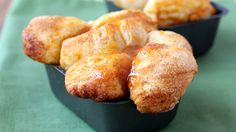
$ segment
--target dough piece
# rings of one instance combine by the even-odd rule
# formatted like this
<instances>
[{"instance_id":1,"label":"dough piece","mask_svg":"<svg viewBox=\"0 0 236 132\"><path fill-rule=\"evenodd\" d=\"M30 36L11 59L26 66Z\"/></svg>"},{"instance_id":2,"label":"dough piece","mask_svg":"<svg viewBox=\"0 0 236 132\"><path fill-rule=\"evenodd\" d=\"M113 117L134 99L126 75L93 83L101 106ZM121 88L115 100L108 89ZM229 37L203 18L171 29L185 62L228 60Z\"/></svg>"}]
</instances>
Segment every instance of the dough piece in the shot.
<instances>
[{"instance_id":1,"label":"dough piece","mask_svg":"<svg viewBox=\"0 0 236 132\"><path fill-rule=\"evenodd\" d=\"M28 26L24 29L22 34L23 40L23 45L25 54L29 56L31 58L37 61L48 64L59 64L60 56L61 44L64 39L78 35L88 31L91 27L83 21L79 19L73 17L53 16L40 16L31 20L31 21Z\"/></svg>"},{"instance_id":2,"label":"dough piece","mask_svg":"<svg viewBox=\"0 0 236 132\"><path fill-rule=\"evenodd\" d=\"M140 51L133 62L132 70L129 76L129 87L131 99L133 100L136 105L138 110L143 113L155 113L166 112L173 109L185 92L185 91L193 79L197 71L197 65L196 61L191 52L185 49L166 45L153 43L149 43Z\"/></svg>"},{"instance_id":3,"label":"dough piece","mask_svg":"<svg viewBox=\"0 0 236 132\"><path fill-rule=\"evenodd\" d=\"M103 55L99 54L84 59L76 63L70 67L66 73L65 80L66 89L70 94L84 98L89 98L98 101L108 101L115 100L126 97L128 92L127 83L127 77L130 72L132 61L128 54L122 53L118 54Z\"/></svg>"},{"instance_id":4,"label":"dough piece","mask_svg":"<svg viewBox=\"0 0 236 132\"><path fill-rule=\"evenodd\" d=\"M195 21L207 18L214 14L216 12L213 6L211 5L210 0L149 0L144 8L144 12L149 16L157 23L157 25L162 27L171 26L191 21Z\"/></svg>"},{"instance_id":5,"label":"dough piece","mask_svg":"<svg viewBox=\"0 0 236 132\"><path fill-rule=\"evenodd\" d=\"M106 54L108 54L120 52L124 49L126 45L117 26L113 24L107 24L100 28L94 28L92 29L88 32L70 39L65 40L62 45L61 54L60 64L63 69L67 70L70 66L84 58L86 58L95 54L101 53Z\"/></svg>"}]
</instances>

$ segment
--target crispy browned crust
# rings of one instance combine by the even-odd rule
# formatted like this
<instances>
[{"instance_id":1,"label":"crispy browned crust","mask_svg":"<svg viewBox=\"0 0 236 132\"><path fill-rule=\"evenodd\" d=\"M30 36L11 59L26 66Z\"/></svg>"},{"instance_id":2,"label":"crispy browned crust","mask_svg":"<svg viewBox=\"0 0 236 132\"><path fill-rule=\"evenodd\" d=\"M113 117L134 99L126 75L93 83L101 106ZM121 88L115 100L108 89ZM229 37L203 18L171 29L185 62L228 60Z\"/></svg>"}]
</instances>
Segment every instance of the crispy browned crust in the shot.
<instances>
[{"instance_id":1,"label":"crispy browned crust","mask_svg":"<svg viewBox=\"0 0 236 132\"><path fill-rule=\"evenodd\" d=\"M67 70L71 65L80 60L94 54L101 53L108 53L106 54L124 52L130 55L131 56L135 56L140 48L144 46L147 42L148 36L148 32L154 30L153 26L146 25L136 19L139 17L121 20L119 22L115 23L108 23L100 27L94 27L88 32L70 39L65 40L62 45L61 54L60 64L63 69Z\"/></svg>"},{"instance_id":2,"label":"crispy browned crust","mask_svg":"<svg viewBox=\"0 0 236 132\"><path fill-rule=\"evenodd\" d=\"M211 6L210 0L149 0L145 6L143 11L157 23L157 25L162 27L175 25L185 23L191 21L195 21L207 18L214 14L216 12L212 5Z\"/></svg>"},{"instance_id":3,"label":"crispy browned crust","mask_svg":"<svg viewBox=\"0 0 236 132\"><path fill-rule=\"evenodd\" d=\"M31 20L28 26L23 30L22 35L23 46L25 54L27 55L31 58L37 61L48 64L59 64L59 63L61 44L64 39L83 33L89 30L90 28L88 24L81 20L73 17L53 16L40 16Z\"/></svg>"},{"instance_id":4,"label":"crispy browned crust","mask_svg":"<svg viewBox=\"0 0 236 132\"><path fill-rule=\"evenodd\" d=\"M132 70L129 76L129 86L131 98L136 105L138 110L143 113L154 113L165 112L173 109L193 79L197 71L197 64L191 52L185 49L166 45L153 43L149 43L140 51L133 62Z\"/></svg>"},{"instance_id":5,"label":"crispy browned crust","mask_svg":"<svg viewBox=\"0 0 236 132\"><path fill-rule=\"evenodd\" d=\"M29 29L25 29L23 32L23 38L22 36L23 40L23 47L24 53L30 57L31 58L40 62L43 62L43 58L45 57L45 53L44 52L46 49L41 41L37 39L37 37L31 33L29 32L33 32Z\"/></svg>"},{"instance_id":6,"label":"crispy browned crust","mask_svg":"<svg viewBox=\"0 0 236 132\"><path fill-rule=\"evenodd\" d=\"M70 67L66 73L65 80L66 89L70 94L84 98L89 98L97 101L101 101L114 100L125 97L128 91L127 84L127 77L130 72L131 64L132 60L126 53L122 53L120 54L109 54L111 55L101 54L95 55L82 60L74 64Z\"/></svg>"}]
</instances>

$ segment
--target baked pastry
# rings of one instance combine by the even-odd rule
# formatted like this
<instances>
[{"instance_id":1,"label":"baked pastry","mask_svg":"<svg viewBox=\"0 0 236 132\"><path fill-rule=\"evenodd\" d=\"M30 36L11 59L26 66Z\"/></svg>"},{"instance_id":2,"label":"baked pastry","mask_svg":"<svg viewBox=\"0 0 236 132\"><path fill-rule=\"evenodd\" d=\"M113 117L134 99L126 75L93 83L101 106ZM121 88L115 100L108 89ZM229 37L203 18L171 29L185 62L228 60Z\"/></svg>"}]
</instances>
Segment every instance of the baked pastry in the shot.
<instances>
[{"instance_id":1,"label":"baked pastry","mask_svg":"<svg viewBox=\"0 0 236 132\"><path fill-rule=\"evenodd\" d=\"M197 69L197 65L192 53L191 47L187 40L182 36L170 31L155 31L156 25L151 19L142 12L137 10L123 10L125 11L114 12L103 16L94 21L91 25L81 20L73 17L51 16L42 16L33 19L23 32L23 38L24 50L27 55L33 59L46 64L59 64L66 71L65 80L65 85L67 90L70 94L84 98L89 98L98 101L106 101L117 100L126 97L130 91L131 98L137 106L138 111L145 113L152 113L165 112L171 110L176 104L184 93L187 87L193 79Z\"/></svg>"},{"instance_id":2,"label":"baked pastry","mask_svg":"<svg viewBox=\"0 0 236 132\"><path fill-rule=\"evenodd\" d=\"M125 9L143 9L148 0L112 0L114 4L118 7Z\"/></svg>"},{"instance_id":3,"label":"baked pastry","mask_svg":"<svg viewBox=\"0 0 236 132\"><path fill-rule=\"evenodd\" d=\"M83 33L89 30L90 26L85 22L77 18L72 17L56 16L41 16L35 18L31 20L28 26L24 29L22 34L24 51L26 55L27 55L31 58L37 61L48 64L59 64L60 52L62 41L70 37L72 37Z\"/></svg>"},{"instance_id":4,"label":"baked pastry","mask_svg":"<svg viewBox=\"0 0 236 132\"><path fill-rule=\"evenodd\" d=\"M137 54L138 50L146 44L148 37L148 32L149 32L155 29L155 25L144 22L149 20L139 20L144 19L143 12L140 17L138 16L125 19L127 18L122 17L116 21L110 21L111 19L107 19L101 23L101 19L98 19L98 21L95 21L92 29L88 32L70 39L65 40L62 45L61 54L60 64L62 68L66 70L73 64L83 58L90 56L94 54L102 53L107 54L124 52L128 54L133 57ZM130 11L123 11L118 14L125 14ZM131 11L134 15L136 11ZM110 17L104 17L104 19ZM139 13L141 12L137 11L139 15Z\"/></svg>"},{"instance_id":5,"label":"baked pastry","mask_svg":"<svg viewBox=\"0 0 236 132\"><path fill-rule=\"evenodd\" d=\"M166 112L174 108L175 104L176 105L193 79L197 71L197 64L191 52L183 48L179 48L175 46L171 46L162 44L152 43L148 43L138 54L133 62L132 70L129 76L129 83L130 97L136 105L138 110L143 113L153 113Z\"/></svg>"},{"instance_id":6,"label":"baked pastry","mask_svg":"<svg viewBox=\"0 0 236 132\"><path fill-rule=\"evenodd\" d=\"M144 11L147 15L151 17L153 21L155 21L158 25L163 27L166 26L170 26L188 22L189 21L196 21L202 19L207 18L214 14L216 12L212 5L211 6L210 0L149 0L145 6Z\"/></svg>"},{"instance_id":7,"label":"baked pastry","mask_svg":"<svg viewBox=\"0 0 236 132\"><path fill-rule=\"evenodd\" d=\"M134 19L132 20L138 21L143 24L144 27L148 30L152 30L154 26L156 29L156 23L150 18L143 12L139 10L135 10L127 9L129 10L124 10L112 12L104 15L100 17L94 21L93 21L92 25L96 27L100 27L104 25L104 24L111 23L118 23L123 20L130 19Z\"/></svg>"},{"instance_id":8,"label":"baked pastry","mask_svg":"<svg viewBox=\"0 0 236 132\"><path fill-rule=\"evenodd\" d=\"M166 31L157 30L150 32L148 35L148 43L154 43L163 44L171 46L175 46L181 48L183 48L190 51L191 52L192 52L192 48L188 41L181 35L176 33L172 31Z\"/></svg>"},{"instance_id":9,"label":"baked pastry","mask_svg":"<svg viewBox=\"0 0 236 132\"><path fill-rule=\"evenodd\" d=\"M126 96L128 92L127 83L127 77L130 72L132 61L128 54L123 53L119 54L101 54L95 55L85 58L71 66L66 73L65 78L65 83L67 91L74 96L78 96L84 98L90 98L97 101L105 101L116 100L122 98Z\"/></svg>"},{"instance_id":10,"label":"baked pastry","mask_svg":"<svg viewBox=\"0 0 236 132\"><path fill-rule=\"evenodd\" d=\"M121 34L117 26L113 24L107 24L100 28L94 28L92 29L88 32L70 39L65 40L62 45L61 54L60 64L63 69L67 70L70 66L84 58L86 58L95 54L101 53L105 54L109 54L121 52L125 47L126 45L124 41L121 36Z\"/></svg>"},{"instance_id":11,"label":"baked pastry","mask_svg":"<svg viewBox=\"0 0 236 132\"><path fill-rule=\"evenodd\" d=\"M139 10L124 10L120 11L112 12L111 13L103 15L93 22L92 27L100 27L108 23L112 23L117 25L126 44L125 52L134 57L136 54L138 49L146 44L147 40L147 33L156 29L157 26L146 14Z\"/></svg>"}]
</instances>

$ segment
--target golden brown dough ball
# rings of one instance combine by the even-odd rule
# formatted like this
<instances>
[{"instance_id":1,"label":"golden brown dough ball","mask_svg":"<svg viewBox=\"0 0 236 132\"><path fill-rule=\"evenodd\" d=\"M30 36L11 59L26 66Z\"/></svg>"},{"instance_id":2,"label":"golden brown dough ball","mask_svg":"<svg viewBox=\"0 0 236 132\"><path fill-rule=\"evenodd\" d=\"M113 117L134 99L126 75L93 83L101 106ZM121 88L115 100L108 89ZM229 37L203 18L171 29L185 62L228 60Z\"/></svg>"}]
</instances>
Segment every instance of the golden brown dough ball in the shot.
<instances>
[{"instance_id":1,"label":"golden brown dough ball","mask_svg":"<svg viewBox=\"0 0 236 132\"><path fill-rule=\"evenodd\" d=\"M133 100L136 105L138 110L143 113L153 113L166 112L174 108L175 105L179 102L180 98L184 93L190 83L193 79L197 71L197 64L191 52L185 49L166 45L153 43L149 43L140 51L133 62L132 70L129 76L129 86L131 99Z\"/></svg>"},{"instance_id":2,"label":"golden brown dough ball","mask_svg":"<svg viewBox=\"0 0 236 132\"><path fill-rule=\"evenodd\" d=\"M85 32L89 30L90 28L88 24L81 20L73 17L53 16L40 16L31 20L28 26L24 29L22 34L23 40L23 45L25 54L29 56L31 58L37 61L48 64L59 64L60 53L61 45L62 41L67 38L72 37Z\"/></svg>"},{"instance_id":3,"label":"golden brown dough ball","mask_svg":"<svg viewBox=\"0 0 236 132\"><path fill-rule=\"evenodd\" d=\"M95 55L84 59L76 63L70 67L66 73L65 78L65 83L67 91L74 96L78 96L84 98L90 98L97 101L103 101L114 100L118 99L123 98L127 95L128 90L127 85L127 77L130 72L131 64L132 60L126 53L122 53L120 54L100 55Z\"/></svg>"},{"instance_id":4,"label":"golden brown dough ball","mask_svg":"<svg viewBox=\"0 0 236 132\"><path fill-rule=\"evenodd\" d=\"M162 26L162 27L175 25L188 22L189 21L195 21L209 17L215 13L215 9L213 7L210 2L210 0L149 0L144 8L144 12L149 16L155 21L157 22L158 26Z\"/></svg>"},{"instance_id":5,"label":"golden brown dough ball","mask_svg":"<svg viewBox=\"0 0 236 132\"><path fill-rule=\"evenodd\" d=\"M163 44L171 46L175 46L181 48L183 48L190 51L191 52L192 52L192 48L188 41L181 35L171 31L166 31L157 30L150 32L148 35L148 42L153 43Z\"/></svg>"}]
</instances>

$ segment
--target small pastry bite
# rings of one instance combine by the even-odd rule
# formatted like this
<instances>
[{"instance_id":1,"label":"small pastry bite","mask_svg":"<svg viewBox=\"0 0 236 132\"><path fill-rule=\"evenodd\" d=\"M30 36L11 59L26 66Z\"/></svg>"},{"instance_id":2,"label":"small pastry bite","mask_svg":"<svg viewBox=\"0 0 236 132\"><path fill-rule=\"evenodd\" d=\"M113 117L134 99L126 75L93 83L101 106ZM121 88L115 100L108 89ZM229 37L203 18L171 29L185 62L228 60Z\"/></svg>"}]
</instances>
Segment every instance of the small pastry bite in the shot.
<instances>
[{"instance_id":1,"label":"small pastry bite","mask_svg":"<svg viewBox=\"0 0 236 132\"><path fill-rule=\"evenodd\" d=\"M153 113L166 112L173 109L185 92L187 88L193 79L197 71L197 65L196 61L191 52L183 48L180 48L163 44L148 43L138 54L134 60L133 63L131 72L129 76L129 87L131 99L133 100L136 105L138 110L143 113Z\"/></svg>"},{"instance_id":2,"label":"small pastry bite","mask_svg":"<svg viewBox=\"0 0 236 132\"><path fill-rule=\"evenodd\" d=\"M210 0L149 0L144 8L144 12L149 16L153 19L152 20L156 22L158 26L164 27L167 26L171 26L191 21L195 21L207 18L214 14L216 12L214 8L211 4Z\"/></svg>"},{"instance_id":3,"label":"small pastry bite","mask_svg":"<svg viewBox=\"0 0 236 132\"><path fill-rule=\"evenodd\" d=\"M28 26L24 29L22 34L23 42L23 46L25 54L29 56L31 58L37 61L48 64L59 64L60 57L60 53L62 41L70 37L72 37L83 33L89 31L90 27L87 23L79 19L74 17L54 16L40 16L31 20Z\"/></svg>"},{"instance_id":4,"label":"small pastry bite","mask_svg":"<svg viewBox=\"0 0 236 132\"><path fill-rule=\"evenodd\" d=\"M123 9L143 9L148 0L112 0L114 4L118 7L119 7Z\"/></svg>"},{"instance_id":5,"label":"small pastry bite","mask_svg":"<svg viewBox=\"0 0 236 132\"><path fill-rule=\"evenodd\" d=\"M119 22L115 23L107 23L100 27L94 27L88 32L73 38L70 38L64 41L62 45L61 54L60 64L62 68L66 70L72 65L76 62L85 57L92 56L90 55L101 53L107 54L124 52L128 54L132 57L133 57L137 54L138 50L146 44L148 37L148 32L155 29L154 28L153 26L146 25L139 21L138 22L138 18L131 18L129 19L119 20Z\"/></svg>"},{"instance_id":6,"label":"small pastry bite","mask_svg":"<svg viewBox=\"0 0 236 132\"><path fill-rule=\"evenodd\" d=\"M143 12L139 10L120 10L122 11L117 11L106 14L102 16L97 19L92 23L93 27L100 27L107 23L118 23L122 20L129 19L133 19L135 21L137 21L142 22L142 23L145 27L148 31L148 29L151 30L154 28L156 28L156 23L153 22L151 18L150 18ZM135 17L137 19L134 19Z\"/></svg>"},{"instance_id":7,"label":"small pastry bite","mask_svg":"<svg viewBox=\"0 0 236 132\"><path fill-rule=\"evenodd\" d=\"M85 58L71 66L66 73L65 78L65 83L67 91L71 94L83 98L88 98L92 99L96 101L109 101L118 99L123 98L127 95L128 91L127 84L127 77L130 72L132 61L128 54L123 53L118 54L111 54L109 55L105 54L101 54L95 55Z\"/></svg>"},{"instance_id":8,"label":"small pastry bite","mask_svg":"<svg viewBox=\"0 0 236 132\"><path fill-rule=\"evenodd\" d=\"M192 48L188 41L181 35L171 31L166 31L157 30L150 32L148 35L148 42L151 43L166 44L164 45L175 46L181 48L183 48L190 51L191 52L192 52Z\"/></svg>"}]
</instances>

